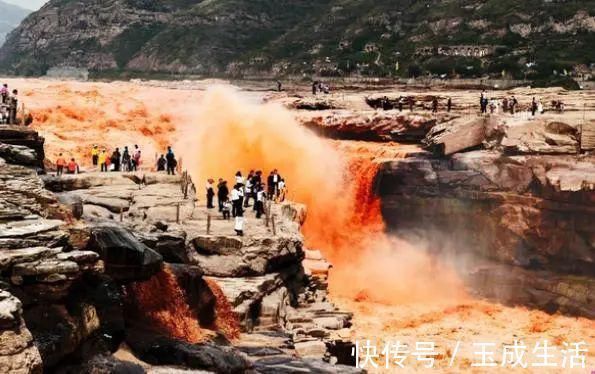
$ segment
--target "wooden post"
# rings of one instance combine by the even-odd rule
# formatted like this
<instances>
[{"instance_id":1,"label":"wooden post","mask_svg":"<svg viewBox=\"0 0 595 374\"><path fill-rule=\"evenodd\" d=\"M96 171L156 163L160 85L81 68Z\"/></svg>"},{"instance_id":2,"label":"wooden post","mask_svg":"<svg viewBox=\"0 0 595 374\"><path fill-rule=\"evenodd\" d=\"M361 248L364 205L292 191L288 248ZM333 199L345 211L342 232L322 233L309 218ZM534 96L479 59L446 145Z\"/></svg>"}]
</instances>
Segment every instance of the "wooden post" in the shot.
<instances>
[{"instance_id":1,"label":"wooden post","mask_svg":"<svg viewBox=\"0 0 595 374\"><path fill-rule=\"evenodd\" d=\"M211 217L210 212L207 216L207 235L210 235L211 227Z\"/></svg>"},{"instance_id":2,"label":"wooden post","mask_svg":"<svg viewBox=\"0 0 595 374\"><path fill-rule=\"evenodd\" d=\"M267 204L266 204L264 208L265 212L265 223L266 227L269 227L270 213L270 208L271 204L269 203Z\"/></svg>"},{"instance_id":3,"label":"wooden post","mask_svg":"<svg viewBox=\"0 0 595 374\"><path fill-rule=\"evenodd\" d=\"M272 220L272 228L273 236L276 236L276 228L275 219L275 215L273 214L271 218Z\"/></svg>"},{"instance_id":4,"label":"wooden post","mask_svg":"<svg viewBox=\"0 0 595 374\"><path fill-rule=\"evenodd\" d=\"M180 224L180 203L177 203L176 208L176 223Z\"/></svg>"}]
</instances>

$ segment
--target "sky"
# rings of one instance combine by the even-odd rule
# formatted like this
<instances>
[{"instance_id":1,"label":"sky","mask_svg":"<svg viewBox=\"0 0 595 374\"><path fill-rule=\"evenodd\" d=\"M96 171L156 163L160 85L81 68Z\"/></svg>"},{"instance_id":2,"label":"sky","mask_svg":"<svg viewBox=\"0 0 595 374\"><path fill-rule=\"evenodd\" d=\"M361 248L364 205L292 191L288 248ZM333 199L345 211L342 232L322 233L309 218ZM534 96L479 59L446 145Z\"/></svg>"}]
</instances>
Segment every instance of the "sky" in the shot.
<instances>
[{"instance_id":1,"label":"sky","mask_svg":"<svg viewBox=\"0 0 595 374\"><path fill-rule=\"evenodd\" d=\"M4 2L20 6L21 7L32 10L37 10L49 0L1 0L4 1Z\"/></svg>"}]
</instances>

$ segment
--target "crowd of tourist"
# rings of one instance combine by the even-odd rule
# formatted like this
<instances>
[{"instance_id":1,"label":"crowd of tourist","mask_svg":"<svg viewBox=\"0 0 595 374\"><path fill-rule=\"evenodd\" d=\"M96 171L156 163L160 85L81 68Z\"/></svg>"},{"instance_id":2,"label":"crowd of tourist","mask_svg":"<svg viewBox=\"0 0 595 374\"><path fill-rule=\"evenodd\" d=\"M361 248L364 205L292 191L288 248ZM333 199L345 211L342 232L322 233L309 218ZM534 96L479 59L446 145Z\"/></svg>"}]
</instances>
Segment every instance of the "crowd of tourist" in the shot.
<instances>
[{"instance_id":1,"label":"crowd of tourist","mask_svg":"<svg viewBox=\"0 0 595 374\"><path fill-rule=\"evenodd\" d=\"M134 172L140 169L142 161L142 155L140 147L135 144L131 150L127 145L122 148L116 147L114 151L110 154L106 148L100 149L98 145L93 145L90 152L92 166L96 170L103 172ZM158 172L167 171L167 175L175 175L178 162L170 146L168 146L167 152L159 157L156 162L155 168ZM63 174L79 174L80 168L73 157L68 163L62 153L60 153L56 161L56 174L59 176Z\"/></svg>"},{"instance_id":2,"label":"crowd of tourist","mask_svg":"<svg viewBox=\"0 0 595 374\"><path fill-rule=\"evenodd\" d=\"M482 114L508 113L513 114L520 112L518 99L513 95L502 99L489 98L485 90L480 93L479 104L479 112ZM406 105L410 111L414 111L415 105L415 98L411 96L407 97L400 96L395 100L390 100L386 95L376 102L371 100L372 106L386 110L398 109L399 111L403 111ZM541 101L534 96L528 109L532 116L544 113L545 109ZM437 113L440 108L440 99L436 96L431 96L430 108L432 113ZM564 103L560 100L556 100L551 103L552 109L559 113L564 113ZM451 97L446 97L443 108L450 113L453 108L453 101Z\"/></svg>"},{"instance_id":3,"label":"crowd of tourist","mask_svg":"<svg viewBox=\"0 0 595 374\"><path fill-rule=\"evenodd\" d=\"M0 90L0 124L17 124L18 93L19 90L13 89L11 93L7 84L3 84Z\"/></svg>"},{"instance_id":4,"label":"crowd of tourist","mask_svg":"<svg viewBox=\"0 0 595 374\"><path fill-rule=\"evenodd\" d=\"M207 209L215 209L214 201L215 195L217 198L218 209L225 219L235 218L235 230L238 236L243 236L244 212L251 206L255 214L256 218L260 219L265 213L265 201L274 201L281 202L285 200L287 189L285 181L276 169L269 173L265 183L263 179L263 173L259 170L251 170L245 178L240 170L235 174L233 187L230 189L227 181L219 177L217 185L214 184L214 179L208 179L206 185L206 191Z\"/></svg>"},{"instance_id":5,"label":"crowd of tourist","mask_svg":"<svg viewBox=\"0 0 595 374\"><path fill-rule=\"evenodd\" d=\"M100 150L97 145L93 145L90 153L91 153L92 164L95 169L99 169L101 173L110 171L117 172L131 172L136 171L140 168L141 162L141 151L138 145L135 145L131 151L127 145L121 150L117 146L110 156L106 148Z\"/></svg>"}]
</instances>

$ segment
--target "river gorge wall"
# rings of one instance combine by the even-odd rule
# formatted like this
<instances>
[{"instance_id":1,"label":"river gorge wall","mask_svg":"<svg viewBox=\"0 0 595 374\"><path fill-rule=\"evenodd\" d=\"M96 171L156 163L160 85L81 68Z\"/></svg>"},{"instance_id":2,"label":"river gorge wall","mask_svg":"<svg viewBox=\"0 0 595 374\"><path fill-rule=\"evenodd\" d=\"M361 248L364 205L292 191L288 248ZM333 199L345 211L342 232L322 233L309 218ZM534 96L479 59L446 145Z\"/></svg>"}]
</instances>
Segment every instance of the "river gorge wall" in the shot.
<instances>
[{"instance_id":1,"label":"river gorge wall","mask_svg":"<svg viewBox=\"0 0 595 374\"><path fill-rule=\"evenodd\" d=\"M595 228L593 220L595 212L594 156L527 155L507 156L497 151L480 150L455 154L450 157L436 157L423 151L404 159L382 162L375 186L382 202L382 211L388 230L403 238L424 243L430 252L452 261L472 290L479 295L509 304L536 307L547 311L594 317L595 301L592 296L595 292Z\"/></svg>"}]
</instances>

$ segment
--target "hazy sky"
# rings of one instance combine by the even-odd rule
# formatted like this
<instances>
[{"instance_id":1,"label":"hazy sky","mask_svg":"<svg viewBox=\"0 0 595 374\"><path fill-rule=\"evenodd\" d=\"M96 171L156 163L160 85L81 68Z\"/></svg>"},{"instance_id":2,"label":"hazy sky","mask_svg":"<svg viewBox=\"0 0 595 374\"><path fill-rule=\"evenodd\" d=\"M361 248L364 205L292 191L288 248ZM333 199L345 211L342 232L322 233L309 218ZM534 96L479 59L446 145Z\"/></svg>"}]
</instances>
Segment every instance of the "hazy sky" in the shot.
<instances>
[{"instance_id":1,"label":"hazy sky","mask_svg":"<svg viewBox=\"0 0 595 374\"><path fill-rule=\"evenodd\" d=\"M2 0L2 1L20 6L24 8L33 10L37 10L44 4L50 0Z\"/></svg>"}]
</instances>

